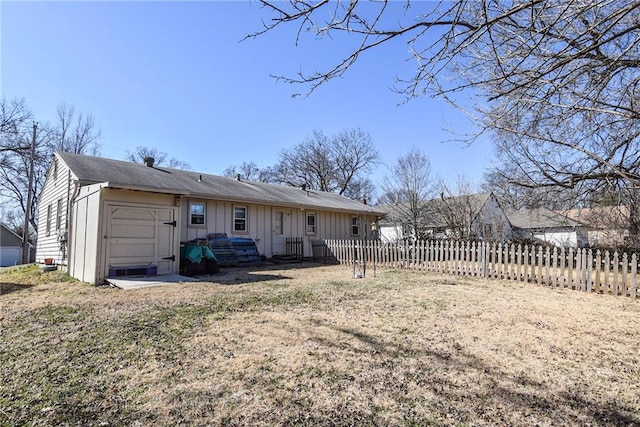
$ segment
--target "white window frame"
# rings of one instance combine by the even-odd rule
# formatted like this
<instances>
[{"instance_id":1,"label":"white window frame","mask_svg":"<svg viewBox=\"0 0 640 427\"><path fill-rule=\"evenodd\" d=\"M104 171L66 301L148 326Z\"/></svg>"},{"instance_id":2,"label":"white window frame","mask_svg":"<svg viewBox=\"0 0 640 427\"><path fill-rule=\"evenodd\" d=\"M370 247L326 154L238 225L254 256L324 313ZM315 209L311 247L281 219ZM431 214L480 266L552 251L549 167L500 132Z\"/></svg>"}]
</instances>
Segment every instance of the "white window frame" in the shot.
<instances>
[{"instance_id":1,"label":"white window frame","mask_svg":"<svg viewBox=\"0 0 640 427\"><path fill-rule=\"evenodd\" d=\"M189 227L206 227L206 220L207 206L206 202L200 201L189 201ZM204 212L200 213L198 212L194 213L192 209L196 206L202 206ZM199 218L202 217L202 222L194 222L194 218Z\"/></svg>"},{"instance_id":2,"label":"white window frame","mask_svg":"<svg viewBox=\"0 0 640 427\"><path fill-rule=\"evenodd\" d=\"M359 216L352 216L351 219L351 234L354 236L359 236L360 226Z\"/></svg>"},{"instance_id":3,"label":"white window frame","mask_svg":"<svg viewBox=\"0 0 640 427\"><path fill-rule=\"evenodd\" d=\"M307 235L315 235L317 232L317 217L315 212L307 212L305 216L305 230ZM313 224L310 224L309 218L313 218Z\"/></svg>"},{"instance_id":4,"label":"white window frame","mask_svg":"<svg viewBox=\"0 0 640 427\"><path fill-rule=\"evenodd\" d=\"M234 233L249 233L248 226L248 207L243 205L233 205L233 223L232 225ZM244 224L244 229L237 228L237 225L241 223ZM240 212L241 209L244 214L243 216L236 216L237 212Z\"/></svg>"},{"instance_id":5,"label":"white window frame","mask_svg":"<svg viewBox=\"0 0 640 427\"><path fill-rule=\"evenodd\" d=\"M50 236L51 232L51 223L52 209L52 205L51 203L47 205L46 224L46 236Z\"/></svg>"},{"instance_id":6,"label":"white window frame","mask_svg":"<svg viewBox=\"0 0 640 427\"><path fill-rule=\"evenodd\" d=\"M56 213L56 229L57 231L61 229L62 225L62 217L63 199L61 198L57 200Z\"/></svg>"}]
</instances>

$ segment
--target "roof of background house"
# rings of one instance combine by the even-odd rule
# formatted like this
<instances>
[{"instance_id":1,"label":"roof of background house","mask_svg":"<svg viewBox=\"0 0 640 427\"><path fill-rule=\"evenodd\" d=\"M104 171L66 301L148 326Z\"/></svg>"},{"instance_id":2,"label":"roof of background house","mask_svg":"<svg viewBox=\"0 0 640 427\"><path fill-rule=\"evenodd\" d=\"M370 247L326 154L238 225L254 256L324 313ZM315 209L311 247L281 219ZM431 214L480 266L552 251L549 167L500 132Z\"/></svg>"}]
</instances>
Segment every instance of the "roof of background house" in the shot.
<instances>
[{"instance_id":1,"label":"roof of background house","mask_svg":"<svg viewBox=\"0 0 640 427\"><path fill-rule=\"evenodd\" d=\"M513 227L524 229L564 228L569 227L584 227L585 224L568 218L564 215L557 213L546 208L536 208L538 209L521 210L508 212L507 216Z\"/></svg>"},{"instance_id":2,"label":"roof of background house","mask_svg":"<svg viewBox=\"0 0 640 427\"><path fill-rule=\"evenodd\" d=\"M627 228L629 222L630 210L628 206L621 205L619 206L606 206L587 208L576 208L565 211L556 211L559 213L565 215L569 218L590 226L596 228Z\"/></svg>"},{"instance_id":3,"label":"roof of background house","mask_svg":"<svg viewBox=\"0 0 640 427\"><path fill-rule=\"evenodd\" d=\"M300 188L259 182L239 180L232 178L190 171L153 166L118 160L61 152L55 153L63 160L82 185L101 183L107 183L107 187L186 195L194 197L313 209L341 211L356 213L368 213L379 216L385 214L378 207L370 206L337 194L313 190L304 190Z\"/></svg>"},{"instance_id":4,"label":"roof of background house","mask_svg":"<svg viewBox=\"0 0 640 427\"><path fill-rule=\"evenodd\" d=\"M17 234L7 226L0 222L0 246L8 247L9 246L22 246L22 237Z\"/></svg>"}]
</instances>

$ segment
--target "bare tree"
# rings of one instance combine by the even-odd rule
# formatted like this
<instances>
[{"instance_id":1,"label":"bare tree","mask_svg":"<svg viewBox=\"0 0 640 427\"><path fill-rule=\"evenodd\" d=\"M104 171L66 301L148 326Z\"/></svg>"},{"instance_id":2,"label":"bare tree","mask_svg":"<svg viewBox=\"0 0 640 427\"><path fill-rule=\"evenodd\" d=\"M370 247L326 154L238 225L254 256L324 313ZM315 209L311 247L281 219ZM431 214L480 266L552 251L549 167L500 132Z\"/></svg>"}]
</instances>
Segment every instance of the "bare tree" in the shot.
<instances>
[{"instance_id":1,"label":"bare tree","mask_svg":"<svg viewBox=\"0 0 640 427\"><path fill-rule=\"evenodd\" d=\"M274 178L273 179L274 171L269 167L263 169L259 168L254 162L243 162L240 166L233 165L228 167L223 171L223 176L232 177L237 177L238 175L245 180L263 182L273 182Z\"/></svg>"},{"instance_id":2,"label":"bare tree","mask_svg":"<svg viewBox=\"0 0 640 427\"><path fill-rule=\"evenodd\" d=\"M176 169L190 170L191 166L186 162L177 159L173 157L168 157L168 154L157 149L145 146L138 146L132 151L127 151L126 161L127 160L138 163L142 163L144 159L149 157L154 159L154 164L157 166L163 166Z\"/></svg>"},{"instance_id":3,"label":"bare tree","mask_svg":"<svg viewBox=\"0 0 640 427\"><path fill-rule=\"evenodd\" d=\"M414 148L406 154L398 158L391 171L391 175L385 177L383 186L384 196L379 199L379 203L386 204L389 208L389 219L398 226L403 226L410 233L413 238L425 238L425 215L424 211L426 203L434 196L434 185L431 175L431 165L427 156L417 148Z\"/></svg>"},{"instance_id":4,"label":"bare tree","mask_svg":"<svg viewBox=\"0 0 640 427\"><path fill-rule=\"evenodd\" d=\"M99 154L100 148L98 141L101 135L101 131L96 129L94 119L91 114L75 113L75 107L64 103L58 106L57 111L57 126L55 130L54 143L54 150L95 156Z\"/></svg>"},{"instance_id":5,"label":"bare tree","mask_svg":"<svg viewBox=\"0 0 640 427\"><path fill-rule=\"evenodd\" d=\"M371 197L373 186L367 176L379 162L379 156L372 142L369 134L359 129L343 131L331 137L327 136L320 131L314 131L312 135L304 141L291 149L281 151L279 162L273 168L275 181L281 183L294 186L300 186L304 185L308 188L322 191L333 192L353 198Z\"/></svg>"},{"instance_id":6,"label":"bare tree","mask_svg":"<svg viewBox=\"0 0 640 427\"><path fill-rule=\"evenodd\" d=\"M461 108L468 102L459 92L467 90L479 100L470 114L479 128L478 134L489 131L498 144L498 168L509 180L510 184L528 188L564 188L591 195L603 186L633 189L640 183L640 1L603 0L599 1L524 0L514 2L462 0L450 2L420 2L302 1L274 2L263 0L262 4L273 14L263 29L252 37L290 23L298 26L297 41L301 42L307 31L320 38L334 39L336 33L347 33L351 38L339 37L340 43L350 40L354 43L353 51L324 70L281 79L306 85L310 91L336 77L342 77L364 54L372 54L380 45L404 41L415 60L415 72L406 78L399 77L396 88L407 100L424 95L437 96Z\"/></svg>"},{"instance_id":7,"label":"bare tree","mask_svg":"<svg viewBox=\"0 0 640 427\"><path fill-rule=\"evenodd\" d=\"M8 101L3 99L0 104L0 197L3 201L2 217L10 223L18 223L24 218L29 190L28 172L30 168L31 144L33 136L33 117L23 100L12 100ZM91 115L75 114L75 108L62 103L57 110L57 121L52 124L43 122L37 124L34 152L34 175L31 188L32 200L29 221L32 229L37 232L38 197L46 178L52 155L56 151L71 151L82 154L95 154L100 148L98 141L101 132L95 130L95 125Z\"/></svg>"}]
</instances>

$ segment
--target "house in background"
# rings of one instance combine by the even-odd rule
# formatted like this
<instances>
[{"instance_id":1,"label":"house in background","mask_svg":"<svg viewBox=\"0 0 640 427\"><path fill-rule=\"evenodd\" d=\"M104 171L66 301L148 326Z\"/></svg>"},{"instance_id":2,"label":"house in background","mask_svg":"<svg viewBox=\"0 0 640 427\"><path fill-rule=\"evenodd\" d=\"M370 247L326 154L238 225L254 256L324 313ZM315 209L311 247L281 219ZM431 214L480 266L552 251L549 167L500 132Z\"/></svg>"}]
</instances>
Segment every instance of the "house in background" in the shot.
<instances>
[{"instance_id":1,"label":"house in background","mask_svg":"<svg viewBox=\"0 0 640 427\"><path fill-rule=\"evenodd\" d=\"M584 223L571 219L564 215L545 208L536 208L538 209L521 210L508 212L507 214L512 226L514 237L520 237L530 239L535 239L549 243L553 245L564 247L584 247L589 245L588 234L589 227Z\"/></svg>"},{"instance_id":2,"label":"house in background","mask_svg":"<svg viewBox=\"0 0 640 427\"><path fill-rule=\"evenodd\" d=\"M5 225L0 222L0 267L12 266L22 263L22 237L19 236Z\"/></svg>"},{"instance_id":3,"label":"house in background","mask_svg":"<svg viewBox=\"0 0 640 427\"><path fill-rule=\"evenodd\" d=\"M207 238L212 234L249 238L255 241L259 253L269 258L286 252L286 238L303 238L305 256L312 256L311 241L315 239L348 239L369 237L373 225L384 213L380 209L360 203L337 194L231 178L154 166L153 159L146 159L144 164L59 152L55 154L39 199L39 231L36 262L51 258L74 278L94 284L101 284L109 277L137 267L152 266L157 274L178 273L180 242Z\"/></svg>"},{"instance_id":4,"label":"house in background","mask_svg":"<svg viewBox=\"0 0 640 427\"><path fill-rule=\"evenodd\" d=\"M586 225L587 226L588 244L593 247L614 247L626 244L629 237L630 215L630 210L628 206L608 206L588 208L577 208L561 212L557 212L564 215L568 218Z\"/></svg>"},{"instance_id":5,"label":"house in background","mask_svg":"<svg viewBox=\"0 0 640 427\"><path fill-rule=\"evenodd\" d=\"M504 241L509 239L511 235L511 225L506 215L494 194L490 192L477 194L435 199L424 202L420 209L419 227L423 238L446 238L467 239L489 241ZM413 237L413 231L407 220L407 207L402 205L388 205L383 208L388 213L379 224L379 233L382 241L391 242Z\"/></svg>"}]
</instances>

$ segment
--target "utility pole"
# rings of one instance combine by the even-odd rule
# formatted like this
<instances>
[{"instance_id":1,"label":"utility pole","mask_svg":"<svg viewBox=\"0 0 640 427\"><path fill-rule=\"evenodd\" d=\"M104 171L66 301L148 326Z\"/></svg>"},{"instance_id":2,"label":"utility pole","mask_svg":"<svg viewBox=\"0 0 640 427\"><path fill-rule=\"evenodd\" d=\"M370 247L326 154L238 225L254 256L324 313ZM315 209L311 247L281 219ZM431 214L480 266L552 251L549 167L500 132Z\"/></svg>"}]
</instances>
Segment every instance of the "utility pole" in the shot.
<instances>
[{"instance_id":1,"label":"utility pole","mask_svg":"<svg viewBox=\"0 0 640 427\"><path fill-rule=\"evenodd\" d=\"M30 155L30 163L28 181L27 199L23 231L22 254L22 263L26 265L29 261L30 255L28 237L29 239L29 232L30 216L32 200L32 191L34 168L35 149L37 128L38 123L34 121Z\"/></svg>"}]
</instances>

